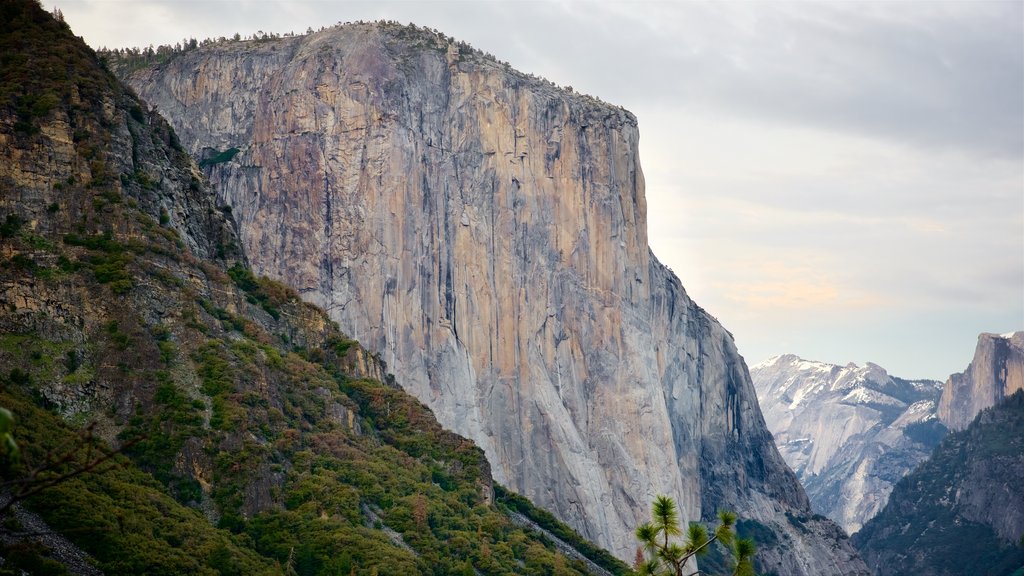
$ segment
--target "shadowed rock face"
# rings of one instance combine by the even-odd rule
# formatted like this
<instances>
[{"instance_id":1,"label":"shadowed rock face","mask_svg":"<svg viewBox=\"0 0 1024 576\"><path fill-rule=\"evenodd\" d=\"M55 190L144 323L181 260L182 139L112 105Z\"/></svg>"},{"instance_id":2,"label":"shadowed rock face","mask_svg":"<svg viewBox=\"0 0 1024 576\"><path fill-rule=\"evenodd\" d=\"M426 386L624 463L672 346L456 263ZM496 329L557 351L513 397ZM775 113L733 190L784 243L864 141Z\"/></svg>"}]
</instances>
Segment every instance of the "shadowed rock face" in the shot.
<instances>
[{"instance_id":1,"label":"shadowed rock face","mask_svg":"<svg viewBox=\"0 0 1024 576\"><path fill-rule=\"evenodd\" d=\"M938 421L935 413L942 386L941 382L928 380L910 381L890 376L883 368L874 364L841 366L805 360L791 354L770 359L750 369L766 421L786 462L793 468L808 494L814 509L836 521L851 534L882 509L896 482L927 458L947 430Z\"/></svg>"},{"instance_id":2,"label":"shadowed rock face","mask_svg":"<svg viewBox=\"0 0 1024 576\"><path fill-rule=\"evenodd\" d=\"M724 506L772 527L780 539L759 552L764 565L783 574L857 574L866 570L833 524L810 518L807 497L778 454L761 416L747 370L728 331L689 299L677 278L649 253L636 119L628 112L519 73L430 32L390 25L350 25L303 37L215 45L185 53L156 68L134 72L128 81L172 121L187 148L202 158L235 147L241 151L229 161L210 165L206 171L239 223L243 245L256 270L285 281L328 310L344 330L381 355L406 389L428 404L444 425L472 438L486 451L496 479L555 512L593 540L631 561L635 547L632 529L648 516L649 501L659 492L676 496L688 518L709 517ZM797 527L786 515L809 518Z\"/></svg>"},{"instance_id":3,"label":"shadowed rock face","mask_svg":"<svg viewBox=\"0 0 1024 576\"><path fill-rule=\"evenodd\" d=\"M954 430L964 429L981 410L994 405L1017 390L1024 389L1024 332L1018 332L1000 335L983 333L979 336L974 358L964 372L951 375L946 382L939 405L939 417L945 425Z\"/></svg>"}]
</instances>

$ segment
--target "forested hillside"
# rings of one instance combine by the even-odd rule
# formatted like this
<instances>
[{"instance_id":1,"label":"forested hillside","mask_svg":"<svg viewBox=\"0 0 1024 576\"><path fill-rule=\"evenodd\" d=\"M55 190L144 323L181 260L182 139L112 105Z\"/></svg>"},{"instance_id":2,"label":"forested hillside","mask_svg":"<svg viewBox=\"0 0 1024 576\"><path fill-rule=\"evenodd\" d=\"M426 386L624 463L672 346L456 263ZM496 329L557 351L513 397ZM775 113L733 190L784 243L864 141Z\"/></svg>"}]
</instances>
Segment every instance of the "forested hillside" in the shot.
<instances>
[{"instance_id":1,"label":"forested hillside","mask_svg":"<svg viewBox=\"0 0 1024 576\"><path fill-rule=\"evenodd\" d=\"M0 405L14 414L17 451L4 452L3 487L17 499L0 525L0 573L66 573L67 554L21 524L30 510L87 554L104 574L587 574L585 563L558 552L550 540L513 523L505 509L493 502L494 488L484 454L468 440L442 430L429 410L388 381L382 364L339 331L334 323L283 285L253 276L239 246L230 208L216 205L214 195L168 125L104 69L92 51L33 0L4 0L0 5L0 361ZM25 489L82 469L112 449L122 452L96 469L66 478L29 497ZM616 573L626 567L590 546L586 553Z\"/></svg>"},{"instance_id":2,"label":"forested hillside","mask_svg":"<svg viewBox=\"0 0 1024 576\"><path fill-rule=\"evenodd\" d=\"M949 434L923 464L896 484L886 507L853 537L854 543L877 575L928 574L939 576L978 575L1000 576L1024 574L1024 467L1024 392L1017 392L999 404L982 412L965 430Z\"/></svg>"}]
</instances>

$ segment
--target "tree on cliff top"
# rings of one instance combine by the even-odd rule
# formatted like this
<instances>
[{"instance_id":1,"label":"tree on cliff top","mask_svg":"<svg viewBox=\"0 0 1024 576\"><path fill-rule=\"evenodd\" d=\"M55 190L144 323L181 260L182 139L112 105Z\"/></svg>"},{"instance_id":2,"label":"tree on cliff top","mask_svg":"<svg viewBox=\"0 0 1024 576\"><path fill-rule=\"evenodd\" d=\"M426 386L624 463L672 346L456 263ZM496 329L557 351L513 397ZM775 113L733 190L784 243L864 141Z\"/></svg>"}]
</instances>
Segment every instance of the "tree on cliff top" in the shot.
<instances>
[{"instance_id":1,"label":"tree on cliff top","mask_svg":"<svg viewBox=\"0 0 1024 576\"><path fill-rule=\"evenodd\" d=\"M705 573L695 569L691 572L684 571L691 558L698 557L708 552L710 544L716 541L731 552L733 560L732 576L754 576L753 559L756 548L752 540L736 538L734 528L737 519L735 513L721 510L718 515L719 524L710 537L704 525L694 522L690 523L683 544L672 541L671 537L682 536L677 505L671 497L658 495L652 504L652 522L644 523L636 529L636 535L646 552L645 560L642 552L638 555L636 569L638 574L646 576L692 576Z\"/></svg>"}]
</instances>

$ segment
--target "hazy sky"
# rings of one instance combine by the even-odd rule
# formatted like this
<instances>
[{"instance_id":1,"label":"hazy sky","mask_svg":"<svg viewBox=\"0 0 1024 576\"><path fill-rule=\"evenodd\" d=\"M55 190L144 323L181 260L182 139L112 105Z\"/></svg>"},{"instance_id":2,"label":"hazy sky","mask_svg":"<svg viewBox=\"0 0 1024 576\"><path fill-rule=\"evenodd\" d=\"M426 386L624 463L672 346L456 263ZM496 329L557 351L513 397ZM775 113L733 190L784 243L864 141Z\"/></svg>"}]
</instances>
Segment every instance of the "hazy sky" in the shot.
<instances>
[{"instance_id":1,"label":"hazy sky","mask_svg":"<svg viewBox=\"0 0 1024 576\"><path fill-rule=\"evenodd\" d=\"M741 352L751 365L781 352L836 363L873 361L902 377L942 379L968 366L978 333L1024 330L1024 2L915 2L775 3L464 1L351 2L250 0L44 0L45 7L59 6L74 31L94 47L140 46L255 32L300 32L351 20L390 19L438 29L515 66L632 110L640 121L642 163L647 183L650 242L657 256L677 273L692 297L734 333Z\"/></svg>"}]
</instances>

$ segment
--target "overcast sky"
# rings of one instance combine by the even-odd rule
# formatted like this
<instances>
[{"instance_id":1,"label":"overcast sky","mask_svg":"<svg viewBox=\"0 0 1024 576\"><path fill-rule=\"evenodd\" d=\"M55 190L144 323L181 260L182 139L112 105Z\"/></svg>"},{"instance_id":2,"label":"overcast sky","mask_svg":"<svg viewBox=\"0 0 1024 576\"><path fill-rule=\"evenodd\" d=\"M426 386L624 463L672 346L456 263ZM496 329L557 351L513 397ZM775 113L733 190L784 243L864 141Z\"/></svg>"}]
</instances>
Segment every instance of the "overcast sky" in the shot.
<instances>
[{"instance_id":1,"label":"overcast sky","mask_svg":"<svg viewBox=\"0 0 1024 576\"><path fill-rule=\"evenodd\" d=\"M642 163L647 183L650 241L656 255L678 274L691 296L732 332L750 365L782 352L839 364L872 361L903 377L941 379L968 366L979 333L1024 330L1024 2L769 3L465 1L354 2L249 0L44 0L45 7L60 7L73 30L94 47L140 46L255 32L300 32L351 20L391 19L436 28L529 72L630 109L640 121Z\"/></svg>"}]
</instances>

